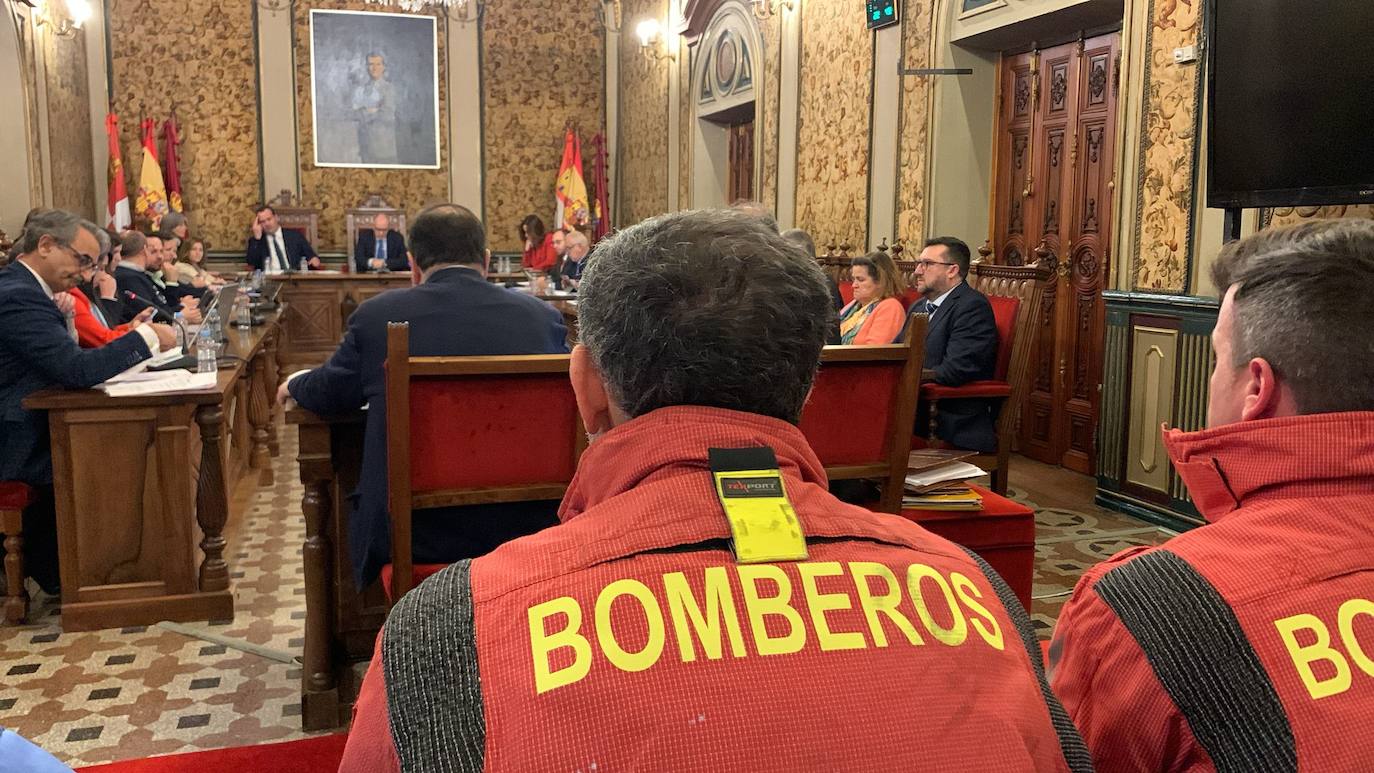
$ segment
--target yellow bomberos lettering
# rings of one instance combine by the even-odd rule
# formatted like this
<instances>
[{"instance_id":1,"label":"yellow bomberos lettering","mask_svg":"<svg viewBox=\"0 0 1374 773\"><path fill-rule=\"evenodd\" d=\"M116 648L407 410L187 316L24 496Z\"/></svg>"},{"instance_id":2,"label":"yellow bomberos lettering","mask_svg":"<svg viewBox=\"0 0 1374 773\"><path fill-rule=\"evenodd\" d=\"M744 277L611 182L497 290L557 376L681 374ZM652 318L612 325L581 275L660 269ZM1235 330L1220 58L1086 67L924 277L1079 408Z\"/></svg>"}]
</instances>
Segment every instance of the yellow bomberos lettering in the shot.
<instances>
[{"instance_id":1,"label":"yellow bomberos lettering","mask_svg":"<svg viewBox=\"0 0 1374 773\"><path fill-rule=\"evenodd\" d=\"M952 585L962 604L972 610L977 616L970 620L973 627L988 644L998 650L1004 650L1003 636L1000 627L995 618L980 601L982 594L970 578L958 572L952 572L950 576Z\"/></svg>"},{"instance_id":2,"label":"yellow bomberos lettering","mask_svg":"<svg viewBox=\"0 0 1374 773\"><path fill-rule=\"evenodd\" d=\"M1275 624L1302 681L1313 699L1318 699L1341 693L1349 689L1352 683L1351 669L1345 657L1331 646L1331 636L1326 626L1317 616L1305 613L1277 620ZM1326 661L1334 668L1335 674L1325 679L1319 678L1312 666L1319 661ZM1297 633L1300 629L1310 631L1316 640L1305 646L1299 642Z\"/></svg>"},{"instance_id":3,"label":"yellow bomberos lettering","mask_svg":"<svg viewBox=\"0 0 1374 773\"><path fill-rule=\"evenodd\" d=\"M1356 637L1354 622L1357 615L1364 615L1374 619L1374 602L1359 598L1349 600L1342 604L1338 612L1338 629L1351 659L1361 671L1374 678L1374 660Z\"/></svg>"},{"instance_id":4,"label":"yellow bomberos lettering","mask_svg":"<svg viewBox=\"0 0 1374 773\"><path fill-rule=\"evenodd\" d=\"M740 579L757 651L760 655L790 654L801 650L806 644L806 633L800 614L789 605L792 592L791 582L786 573L778 566L767 564L754 564L736 566ZM766 621L768 617L780 617L787 621L788 633L779 637L770 637L767 630ZM770 580L776 584L778 590L777 595L769 597L760 596L758 583L762 580Z\"/></svg>"},{"instance_id":5,"label":"yellow bomberos lettering","mask_svg":"<svg viewBox=\"0 0 1374 773\"><path fill-rule=\"evenodd\" d=\"M661 655L665 642L665 628L662 613L657 600L647 586L638 580L630 579L620 579L606 586L598 596L595 606L595 619L598 642L607 659L616 667L626 672L638 672L651 667ZM623 596L638 601L646 618L648 635L644 647L638 652L629 652L622 648L616 637L611 621L611 608L615 600Z\"/></svg>"},{"instance_id":6,"label":"yellow bomberos lettering","mask_svg":"<svg viewBox=\"0 0 1374 773\"><path fill-rule=\"evenodd\" d=\"M825 616L826 611L852 609L852 601L846 593L821 593L817 584L817 577L842 576L844 568L837 562L808 562L797 565L806 598L812 624L816 632L821 651L860 649L866 646L863 634L856 632L836 632L831 630Z\"/></svg>"},{"instance_id":7,"label":"yellow bomberos lettering","mask_svg":"<svg viewBox=\"0 0 1374 773\"><path fill-rule=\"evenodd\" d=\"M896 575L887 566L874 562L851 562L849 566L859 597L860 606L865 615L874 642L877 647L888 647L888 640L879 615L883 615L903 633L911 645L924 645L923 641L909 620L898 608L903 598ZM875 596L869 583L870 578L880 578L887 587L883 594Z\"/></svg>"},{"instance_id":8,"label":"yellow bomberos lettering","mask_svg":"<svg viewBox=\"0 0 1374 773\"><path fill-rule=\"evenodd\" d=\"M587 639L578 633L582 623L582 611L576 600L570 597L561 597L528 608L528 617L534 664L536 692L542 694L550 690L577 682L589 673L591 666L591 648ZM563 668L553 671L549 657L553 651L569 646L573 651L573 663ZM552 634L547 633L546 620L557 615L566 615L567 623L563 629Z\"/></svg>"},{"instance_id":9,"label":"yellow bomberos lettering","mask_svg":"<svg viewBox=\"0 0 1374 773\"><path fill-rule=\"evenodd\" d=\"M959 608L953 593L947 581L936 569L924 564L913 564L908 567L907 579L908 589L920 620L935 639L953 647L962 644L967 637L968 628L967 621ZM924 596L921 586L924 579L930 579L940 590L946 607L952 616L952 621L949 629L939 625L934 618Z\"/></svg>"},{"instance_id":10,"label":"yellow bomberos lettering","mask_svg":"<svg viewBox=\"0 0 1374 773\"><path fill-rule=\"evenodd\" d=\"M744 657L746 653L731 586L725 567L710 567L705 570L704 589L705 608L704 612L693 595L683 571L663 575L665 593L682 660L689 663L696 659L696 651L691 639L694 632L707 659L717 660L722 657L721 629L723 624L734 658Z\"/></svg>"},{"instance_id":11,"label":"yellow bomberos lettering","mask_svg":"<svg viewBox=\"0 0 1374 773\"><path fill-rule=\"evenodd\" d=\"M802 562L782 564L756 563L667 572L658 577L618 578L576 597L564 596L530 606L527 618L536 695L579 683L596 667L632 674L662 666L671 623L679 663L704 662L701 667L715 667L729 655L733 658L795 654L804 651L838 653L893 646L925 647L927 635L950 647L972 645L1005 652L1005 635L987 586L958 571L942 571L923 563L896 566L877 562ZM1348 688L1352 671L1346 658L1331 645L1331 636L1320 620L1309 615L1278 622L1309 688L1331 694ZM1338 626L1357 667L1374 674L1371 649L1354 643L1356 621L1374 615L1374 603L1362 602L1343 607ZM1335 679L1313 676L1313 663L1328 659L1338 669ZM1297 632L1310 628L1315 644L1300 644ZM583 631L584 611L591 611L591 630ZM746 647L745 617L754 646ZM861 630L842 630L841 619Z\"/></svg>"}]
</instances>

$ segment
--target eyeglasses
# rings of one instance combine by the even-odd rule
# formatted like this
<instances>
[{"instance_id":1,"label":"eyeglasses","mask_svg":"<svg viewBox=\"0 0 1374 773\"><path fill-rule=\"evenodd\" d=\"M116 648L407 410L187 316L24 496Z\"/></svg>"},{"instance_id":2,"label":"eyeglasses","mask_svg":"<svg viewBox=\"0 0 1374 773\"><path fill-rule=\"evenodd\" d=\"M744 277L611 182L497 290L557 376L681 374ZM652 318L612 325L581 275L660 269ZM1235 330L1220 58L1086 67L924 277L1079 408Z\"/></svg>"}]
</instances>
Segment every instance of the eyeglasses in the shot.
<instances>
[{"instance_id":1,"label":"eyeglasses","mask_svg":"<svg viewBox=\"0 0 1374 773\"><path fill-rule=\"evenodd\" d=\"M942 265L946 266L951 265L957 265L953 263L928 260L917 260L916 265L919 269L924 270L934 265Z\"/></svg>"},{"instance_id":2,"label":"eyeglasses","mask_svg":"<svg viewBox=\"0 0 1374 773\"><path fill-rule=\"evenodd\" d=\"M95 265L97 259L79 252L70 245L60 244L59 248L67 252L77 259L79 267L81 270L87 269Z\"/></svg>"}]
</instances>

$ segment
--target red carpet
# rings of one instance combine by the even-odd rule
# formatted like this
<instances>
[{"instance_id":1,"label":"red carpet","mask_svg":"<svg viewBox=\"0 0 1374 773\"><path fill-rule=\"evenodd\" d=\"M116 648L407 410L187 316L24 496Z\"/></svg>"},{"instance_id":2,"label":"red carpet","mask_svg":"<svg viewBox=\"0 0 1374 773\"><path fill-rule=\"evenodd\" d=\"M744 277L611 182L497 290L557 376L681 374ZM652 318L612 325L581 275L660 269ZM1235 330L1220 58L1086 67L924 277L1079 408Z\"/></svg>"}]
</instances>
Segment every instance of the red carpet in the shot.
<instances>
[{"instance_id":1,"label":"red carpet","mask_svg":"<svg viewBox=\"0 0 1374 773\"><path fill-rule=\"evenodd\" d=\"M179 754L118 762L82 768L78 770L102 773L317 773L337 770L345 746L346 734L337 734L286 742Z\"/></svg>"}]
</instances>

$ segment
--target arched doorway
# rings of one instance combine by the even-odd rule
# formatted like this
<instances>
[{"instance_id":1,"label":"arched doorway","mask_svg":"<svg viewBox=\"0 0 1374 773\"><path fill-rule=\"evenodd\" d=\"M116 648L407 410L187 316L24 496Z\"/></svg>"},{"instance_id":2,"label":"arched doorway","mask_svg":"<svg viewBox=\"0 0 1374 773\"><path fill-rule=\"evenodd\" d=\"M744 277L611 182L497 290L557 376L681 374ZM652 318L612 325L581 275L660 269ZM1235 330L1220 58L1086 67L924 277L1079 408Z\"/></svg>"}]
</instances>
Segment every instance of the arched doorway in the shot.
<instances>
[{"instance_id":1,"label":"arched doorway","mask_svg":"<svg viewBox=\"0 0 1374 773\"><path fill-rule=\"evenodd\" d=\"M761 74L762 41L752 14L746 6L736 0L728 0L717 7L703 33L691 48L690 103L693 107L692 133L691 202L694 207L722 206L736 200L757 198L761 187L761 168L755 130L757 82Z\"/></svg>"}]
</instances>

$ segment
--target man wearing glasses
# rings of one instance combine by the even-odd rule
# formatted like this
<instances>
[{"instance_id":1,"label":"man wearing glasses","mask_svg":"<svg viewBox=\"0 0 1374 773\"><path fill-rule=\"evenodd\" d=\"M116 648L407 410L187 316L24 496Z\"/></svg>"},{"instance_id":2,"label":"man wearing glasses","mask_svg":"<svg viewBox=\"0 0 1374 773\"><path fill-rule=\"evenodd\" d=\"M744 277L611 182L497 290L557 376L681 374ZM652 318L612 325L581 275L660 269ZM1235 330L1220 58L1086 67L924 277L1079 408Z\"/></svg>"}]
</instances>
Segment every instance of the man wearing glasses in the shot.
<instances>
[{"instance_id":1,"label":"man wearing glasses","mask_svg":"<svg viewBox=\"0 0 1374 773\"><path fill-rule=\"evenodd\" d=\"M57 593L59 578L47 412L25 410L21 401L30 394L49 387L90 388L150 357L160 347L157 333L148 325L141 325L100 349L81 349L69 333L66 316L56 303L59 297L70 303L66 290L79 283L82 260L94 261L100 250L96 226L69 212L45 209L31 218L19 240L19 254L14 262L0 271L0 480L24 482L35 489L35 500L24 512L26 567L45 592Z\"/></svg>"},{"instance_id":2,"label":"man wearing glasses","mask_svg":"<svg viewBox=\"0 0 1374 773\"><path fill-rule=\"evenodd\" d=\"M927 240L916 264L915 287L926 300L914 302L911 312L930 314L925 344L924 366L928 378L943 386L957 387L973 381L993 378L998 350L998 335L994 315L988 298L965 282L970 263L970 252L966 243L954 237L938 237ZM983 399L940 400L936 431L938 438L957 448L992 453L997 448L995 402ZM928 407L923 403L918 412L915 434L925 436L929 428Z\"/></svg>"}]
</instances>

